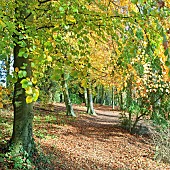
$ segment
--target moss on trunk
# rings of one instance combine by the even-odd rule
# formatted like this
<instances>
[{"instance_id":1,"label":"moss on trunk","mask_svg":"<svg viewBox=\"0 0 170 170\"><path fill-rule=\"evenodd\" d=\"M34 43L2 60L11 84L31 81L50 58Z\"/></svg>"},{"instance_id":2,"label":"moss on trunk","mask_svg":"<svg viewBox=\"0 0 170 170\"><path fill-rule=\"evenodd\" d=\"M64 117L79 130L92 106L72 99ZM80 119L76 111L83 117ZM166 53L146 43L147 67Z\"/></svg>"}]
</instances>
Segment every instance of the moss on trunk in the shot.
<instances>
[{"instance_id":1,"label":"moss on trunk","mask_svg":"<svg viewBox=\"0 0 170 170\"><path fill-rule=\"evenodd\" d=\"M63 80L62 81L62 85L64 97L64 99L66 107L66 113L69 117L70 116L76 117L76 116L73 109L70 97L68 89L67 80L65 79L65 75L63 74L62 76Z\"/></svg>"},{"instance_id":2,"label":"moss on trunk","mask_svg":"<svg viewBox=\"0 0 170 170\"><path fill-rule=\"evenodd\" d=\"M35 144L34 144L32 128L34 114L33 113L33 105L32 103L28 104L26 102L26 96L25 91L22 87L21 80L23 79L19 78L18 79L14 86L14 92L13 103L14 111L13 130L12 136L10 142L12 149L16 154L19 152L27 152L29 155L33 153L31 152L34 152ZM31 69L31 65L29 59L30 58L19 57L18 55L21 47L17 44L14 48L14 68L18 67L19 69L24 65L22 64L27 64L26 70L27 72L27 77L31 77L32 72Z\"/></svg>"}]
</instances>

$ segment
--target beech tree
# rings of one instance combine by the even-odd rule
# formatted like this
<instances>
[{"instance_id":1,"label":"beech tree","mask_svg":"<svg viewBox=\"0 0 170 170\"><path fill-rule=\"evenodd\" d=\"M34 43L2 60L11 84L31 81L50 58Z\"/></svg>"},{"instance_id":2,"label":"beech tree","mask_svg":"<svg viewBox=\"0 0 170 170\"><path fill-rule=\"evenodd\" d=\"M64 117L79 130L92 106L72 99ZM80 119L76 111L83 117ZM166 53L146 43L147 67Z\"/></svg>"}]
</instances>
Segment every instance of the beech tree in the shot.
<instances>
[{"instance_id":1,"label":"beech tree","mask_svg":"<svg viewBox=\"0 0 170 170\"><path fill-rule=\"evenodd\" d=\"M0 23L1 21L0 33L2 38L1 43L1 53L2 59L6 59L6 57L10 55L11 49L13 49L14 61L14 72L12 77L8 77L14 82L14 95L13 100L14 112L13 133L10 141L10 145L15 153L19 153L21 151L25 151L30 155L34 150L34 142L32 132L32 124L34 115L33 110L33 102L37 100L39 93L38 87L36 85L37 79L39 74L37 66L41 66L43 68L44 63L51 61L50 51L59 44L65 46L63 39L66 39L59 33L66 32L72 32L72 35L77 38L80 48L82 48L86 41L86 35L91 29L95 30L98 26L97 22L101 21L102 15L96 11L95 17L99 17L99 20L94 19L94 11L88 9L87 6L90 1L64 1L38 0L36 1L32 0L26 1L20 0L6 1L4 0L0 2L1 8ZM55 44L51 43L51 40L54 39L54 33L58 35L55 38ZM87 54L81 53L82 56Z\"/></svg>"},{"instance_id":2,"label":"beech tree","mask_svg":"<svg viewBox=\"0 0 170 170\"><path fill-rule=\"evenodd\" d=\"M170 61L168 41L169 35L169 24L168 20L169 12L169 2L168 0L162 5L156 1L130 1L126 0L114 1L106 0L102 1L88 0L72 0L68 1L64 0L10 0L12 1L1 0L0 5L0 39L1 37L0 46L1 59L7 61L7 56L11 55L11 49L13 50L14 62L14 71L12 76L8 76L9 80L14 83L14 94L13 99L14 113L13 132L10 143L15 153L22 151L26 152L30 155L34 150L34 142L32 132L32 124L34 115L33 110L33 102L37 100L39 95L39 90L36 84L38 77L45 66L49 64L52 60L61 55L63 49L68 50L71 55L63 60L68 64L70 60L79 61L81 57L88 56L90 57L89 36L95 32L96 37L91 37L104 44L107 40L106 35L111 36L114 41L115 47L113 57L120 56L116 59L117 67L117 75L112 76L112 72L106 71L109 78L119 77L120 70L127 67L138 54L138 51L146 61L155 55L159 55L158 49L160 44L162 44L164 58L166 61L166 70L170 65ZM85 60L86 71L91 66L89 60ZM54 55L54 49L59 49ZM123 75L119 80L124 80ZM91 95L91 89L87 92ZM70 39L74 40L69 44ZM79 50L74 50L76 48Z\"/></svg>"},{"instance_id":3,"label":"beech tree","mask_svg":"<svg viewBox=\"0 0 170 170\"><path fill-rule=\"evenodd\" d=\"M69 92L68 87L67 80L69 75L67 75L64 73L62 74L62 78L61 82L64 96L64 99L66 107L66 114L69 116L77 117L76 116L73 109L71 101Z\"/></svg>"}]
</instances>

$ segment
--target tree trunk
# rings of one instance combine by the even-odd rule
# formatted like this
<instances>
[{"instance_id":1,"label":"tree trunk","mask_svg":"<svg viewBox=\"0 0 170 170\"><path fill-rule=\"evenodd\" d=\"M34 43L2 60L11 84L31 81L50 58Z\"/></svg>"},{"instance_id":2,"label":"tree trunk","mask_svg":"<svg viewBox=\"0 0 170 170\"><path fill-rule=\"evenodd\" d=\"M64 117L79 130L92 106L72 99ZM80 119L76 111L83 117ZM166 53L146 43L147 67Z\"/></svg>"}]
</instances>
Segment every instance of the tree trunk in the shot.
<instances>
[{"instance_id":1,"label":"tree trunk","mask_svg":"<svg viewBox=\"0 0 170 170\"><path fill-rule=\"evenodd\" d=\"M10 75L10 69L11 69L11 56L10 56L11 54L7 57L7 64L6 65L7 74L6 75ZM8 88L10 86L10 83L9 80L6 78L6 87ZM12 52L11 52L12 53Z\"/></svg>"},{"instance_id":2,"label":"tree trunk","mask_svg":"<svg viewBox=\"0 0 170 170\"><path fill-rule=\"evenodd\" d=\"M131 77L128 81L127 79L127 97L126 101L127 99L127 104L126 109L128 110L130 107L132 103L132 81ZM128 120L129 118L129 130L131 133L132 129L132 115L131 111L128 111L129 116Z\"/></svg>"},{"instance_id":3,"label":"tree trunk","mask_svg":"<svg viewBox=\"0 0 170 170\"><path fill-rule=\"evenodd\" d=\"M25 91L22 87L21 80L23 79L19 78L18 79L14 86L14 92L13 101L14 111L13 130L12 136L10 142L11 145L13 150L16 154L22 151L26 151L29 155L33 152L35 147L33 138L32 127L33 119L34 115L33 114L33 105L32 103L28 104L26 102L26 96ZM18 67L19 69L24 65L22 64L27 64L26 70L27 72L27 77L31 77L32 72L30 63L29 58L19 57L18 55L19 51L21 48L17 43L16 46L14 48L14 68Z\"/></svg>"},{"instance_id":4,"label":"tree trunk","mask_svg":"<svg viewBox=\"0 0 170 170\"><path fill-rule=\"evenodd\" d=\"M115 102L114 97L115 99L114 92L114 85L112 88L112 108L114 111L115 107Z\"/></svg>"},{"instance_id":5,"label":"tree trunk","mask_svg":"<svg viewBox=\"0 0 170 170\"><path fill-rule=\"evenodd\" d=\"M87 93L87 89L85 87L84 89L84 98L86 108L88 105Z\"/></svg>"},{"instance_id":6,"label":"tree trunk","mask_svg":"<svg viewBox=\"0 0 170 170\"><path fill-rule=\"evenodd\" d=\"M92 115L96 115L96 114L93 107L93 100L91 87L88 87L87 90L87 105L88 103L87 108L87 113Z\"/></svg>"},{"instance_id":7,"label":"tree trunk","mask_svg":"<svg viewBox=\"0 0 170 170\"><path fill-rule=\"evenodd\" d=\"M124 108L123 94L123 92L121 90L118 95L118 101L120 109L123 110Z\"/></svg>"},{"instance_id":8,"label":"tree trunk","mask_svg":"<svg viewBox=\"0 0 170 170\"><path fill-rule=\"evenodd\" d=\"M96 89L96 103L99 103L100 97L100 93L98 92L100 92L99 88L101 87L97 86Z\"/></svg>"},{"instance_id":9,"label":"tree trunk","mask_svg":"<svg viewBox=\"0 0 170 170\"><path fill-rule=\"evenodd\" d=\"M101 104L104 105L105 105L105 90L103 85L101 89L102 90L101 99Z\"/></svg>"},{"instance_id":10,"label":"tree trunk","mask_svg":"<svg viewBox=\"0 0 170 170\"><path fill-rule=\"evenodd\" d=\"M63 93L60 93L60 102L61 104L64 100L63 99Z\"/></svg>"},{"instance_id":11,"label":"tree trunk","mask_svg":"<svg viewBox=\"0 0 170 170\"><path fill-rule=\"evenodd\" d=\"M95 92L95 95L93 97L93 102L96 103L97 103L97 99L98 95L97 97L98 93L98 88L96 87L94 88Z\"/></svg>"},{"instance_id":12,"label":"tree trunk","mask_svg":"<svg viewBox=\"0 0 170 170\"><path fill-rule=\"evenodd\" d=\"M67 80L66 81L65 76L63 73L62 78L63 76L62 85L63 91L65 104L66 106L66 110L67 108L66 114L70 116L76 117L75 113L74 112L70 98L68 89Z\"/></svg>"}]
</instances>

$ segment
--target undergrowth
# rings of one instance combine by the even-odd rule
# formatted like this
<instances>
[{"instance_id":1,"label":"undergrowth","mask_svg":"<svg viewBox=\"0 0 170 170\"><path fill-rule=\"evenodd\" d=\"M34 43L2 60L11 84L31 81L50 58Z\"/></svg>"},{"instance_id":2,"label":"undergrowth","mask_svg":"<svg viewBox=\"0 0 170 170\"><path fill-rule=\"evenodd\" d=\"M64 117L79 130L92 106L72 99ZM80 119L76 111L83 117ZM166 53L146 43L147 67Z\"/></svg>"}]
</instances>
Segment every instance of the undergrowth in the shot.
<instances>
[{"instance_id":1,"label":"undergrowth","mask_svg":"<svg viewBox=\"0 0 170 170\"><path fill-rule=\"evenodd\" d=\"M162 127L162 126L155 125L154 128L150 129L151 134L152 142L155 148L155 159L159 161L162 161L166 163L170 163L170 122L168 122L167 126Z\"/></svg>"},{"instance_id":2,"label":"undergrowth","mask_svg":"<svg viewBox=\"0 0 170 170\"><path fill-rule=\"evenodd\" d=\"M10 151L11 150L6 150L7 147L5 145L1 146L0 159L0 169L5 170L53 170L54 168L52 163L51 160L53 160L53 155L51 154L45 154L42 149L39 143L36 147L36 152L33 153L32 156L29 156L26 152L22 151L18 154L17 155Z\"/></svg>"}]
</instances>

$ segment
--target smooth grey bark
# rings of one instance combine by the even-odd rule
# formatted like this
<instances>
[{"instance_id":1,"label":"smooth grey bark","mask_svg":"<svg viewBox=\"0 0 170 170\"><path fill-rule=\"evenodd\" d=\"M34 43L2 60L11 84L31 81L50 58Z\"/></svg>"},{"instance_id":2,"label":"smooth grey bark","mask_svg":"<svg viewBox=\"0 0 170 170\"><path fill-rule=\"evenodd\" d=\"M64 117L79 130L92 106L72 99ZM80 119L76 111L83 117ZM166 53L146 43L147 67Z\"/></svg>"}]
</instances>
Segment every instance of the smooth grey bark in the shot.
<instances>
[{"instance_id":1,"label":"smooth grey bark","mask_svg":"<svg viewBox=\"0 0 170 170\"><path fill-rule=\"evenodd\" d=\"M68 88L67 81L65 77L65 74L62 74L62 79L63 77L62 84L63 91L64 97L64 99L66 107L66 114L70 116L76 117L76 116L73 109L69 93Z\"/></svg>"},{"instance_id":2,"label":"smooth grey bark","mask_svg":"<svg viewBox=\"0 0 170 170\"><path fill-rule=\"evenodd\" d=\"M45 83L43 83L41 90L42 90L46 93L47 103L53 103L54 101L55 93L56 91L56 87L54 86L56 86L55 82L51 79L51 75L52 69L50 66L47 66L47 68L44 73L45 77L44 78Z\"/></svg>"},{"instance_id":3,"label":"smooth grey bark","mask_svg":"<svg viewBox=\"0 0 170 170\"><path fill-rule=\"evenodd\" d=\"M99 94L100 90L98 85L96 88L96 103L99 103L100 97L100 92Z\"/></svg>"},{"instance_id":4,"label":"smooth grey bark","mask_svg":"<svg viewBox=\"0 0 170 170\"><path fill-rule=\"evenodd\" d=\"M124 92L120 91L117 93L117 106L119 106L121 110L125 109L123 107L124 102L123 104L123 94L122 93Z\"/></svg>"},{"instance_id":5,"label":"smooth grey bark","mask_svg":"<svg viewBox=\"0 0 170 170\"><path fill-rule=\"evenodd\" d=\"M47 93L48 95L48 101L49 103L53 103L55 99L55 92L56 94L55 88L56 90L55 84L51 79L50 81ZM50 80L50 77L49 78Z\"/></svg>"},{"instance_id":6,"label":"smooth grey bark","mask_svg":"<svg viewBox=\"0 0 170 170\"><path fill-rule=\"evenodd\" d=\"M84 89L84 98L86 108L88 105L87 93L87 89L85 87Z\"/></svg>"},{"instance_id":7,"label":"smooth grey bark","mask_svg":"<svg viewBox=\"0 0 170 170\"><path fill-rule=\"evenodd\" d=\"M92 115L96 115L95 110L94 112L93 101L92 91L91 87L88 87L87 90L87 113Z\"/></svg>"},{"instance_id":8,"label":"smooth grey bark","mask_svg":"<svg viewBox=\"0 0 170 170\"><path fill-rule=\"evenodd\" d=\"M48 95L49 99L49 103L52 103L53 101L53 97L54 99L53 94L51 90L49 90Z\"/></svg>"},{"instance_id":9,"label":"smooth grey bark","mask_svg":"<svg viewBox=\"0 0 170 170\"><path fill-rule=\"evenodd\" d=\"M103 85L102 84L101 91L101 104L104 105L105 105L105 90Z\"/></svg>"},{"instance_id":10,"label":"smooth grey bark","mask_svg":"<svg viewBox=\"0 0 170 170\"><path fill-rule=\"evenodd\" d=\"M114 85L112 88L112 109L115 109L115 102L114 89Z\"/></svg>"},{"instance_id":11,"label":"smooth grey bark","mask_svg":"<svg viewBox=\"0 0 170 170\"><path fill-rule=\"evenodd\" d=\"M93 102L96 103L97 103L97 98L98 100L97 96L98 98L98 88L96 86L94 89L95 91L95 95L93 97Z\"/></svg>"},{"instance_id":12,"label":"smooth grey bark","mask_svg":"<svg viewBox=\"0 0 170 170\"><path fill-rule=\"evenodd\" d=\"M21 80L23 79L19 78L18 79L14 86L14 90L13 103L14 111L13 130L12 136L10 142L10 143L14 152L17 153L25 151L30 155L34 150L35 146L33 136L32 127L34 114L33 113L33 105L32 103L28 104L26 102L26 96L25 91L22 87ZM19 57L18 55L21 48L17 43L14 48L14 68L18 67L19 69L24 65L22 64L27 64L26 70L27 72L27 77L31 77L32 72L30 63L29 58Z\"/></svg>"},{"instance_id":13,"label":"smooth grey bark","mask_svg":"<svg viewBox=\"0 0 170 170\"><path fill-rule=\"evenodd\" d=\"M120 91L119 94L119 105L121 110L125 109L124 108L124 104L123 95L123 91Z\"/></svg>"}]
</instances>

